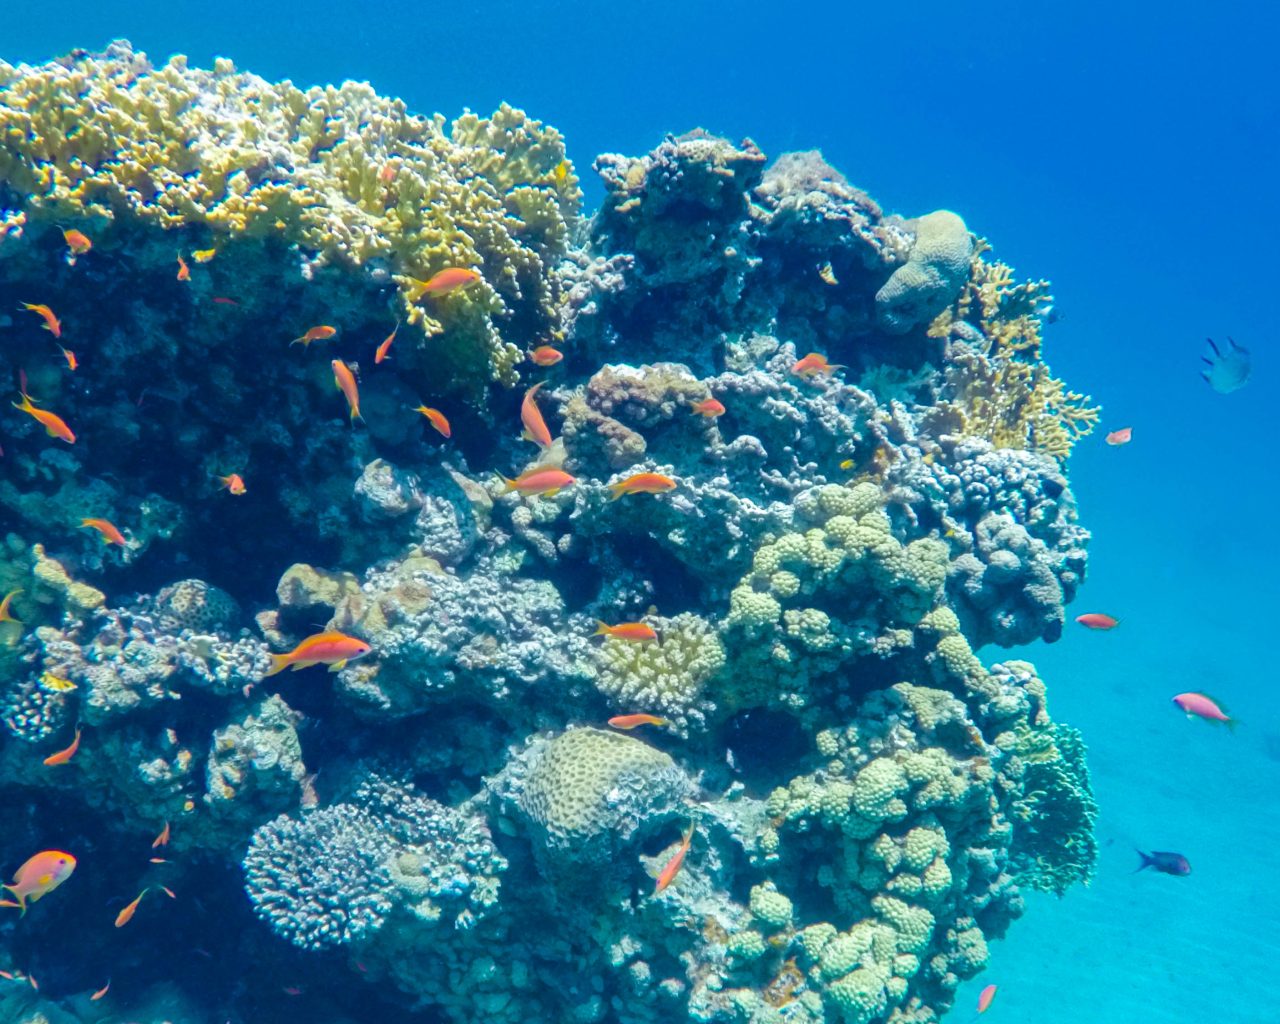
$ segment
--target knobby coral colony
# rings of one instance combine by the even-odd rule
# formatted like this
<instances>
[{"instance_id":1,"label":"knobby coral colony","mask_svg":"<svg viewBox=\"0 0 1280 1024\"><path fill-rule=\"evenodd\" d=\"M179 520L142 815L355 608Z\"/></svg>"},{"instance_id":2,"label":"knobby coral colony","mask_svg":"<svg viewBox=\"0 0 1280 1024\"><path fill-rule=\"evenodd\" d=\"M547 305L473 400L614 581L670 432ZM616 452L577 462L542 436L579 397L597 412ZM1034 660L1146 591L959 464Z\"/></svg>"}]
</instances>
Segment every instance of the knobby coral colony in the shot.
<instances>
[{"instance_id":1,"label":"knobby coral colony","mask_svg":"<svg viewBox=\"0 0 1280 1024\"><path fill-rule=\"evenodd\" d=\"M352 989L463 1021L936 1022L1023 908L1022 886L1061 893L1094 869L1094 806L1079 734L1049 719L1044 685L1026 662L982 663L974 649L1056 638L1087 561L1064 463L1097 414L1049 373L1040 349L1046 284L1016 282L952 212L891 216L810 151L777 158L695 130L640 157L600 156L604 204L582 224L578 180L557 132L506 106L490 117L421 118L359 83L305 90L177 57L159 68L122 43L35 67L0 65L0 295L8 373L76 432L69 445L17 408L4 416L2 589L13 591L0 695L5 864L51 842L80 856L81 873L20 923L34 938L7 945L0 966L40 969L43 994L95 989L109 973L139 1021L177 936L214 954L226 1008L234 1016L237 978L305 978L303 999ZM180 903L142 903L139 946L120 946L99 908L129 899L146 840L170 822L173 851L141 882L175 889ZM270 661L325 623L373 646L337 672L265 677ZM517 436L522 394L537 380L535 403L559 436L546 451ZM573 478L541 496L499 482L542 465ZM638 472L668 475L676 488L615 498L608 486ZM645 620L658 639L592 638L597 621ZM361 419L352 419L329 366L357 366ZM423 284L446 267L475 271L474 283L446 292ZM39 318L20 304L49 305L74 372ZM39 766L80 727L83 742L66 765ZM78 526L92 516L121 527L123 547ZM453 422L447 442L414 410L425 402ZM612 715L662 718L629 733L604 727ZM669 886L654 885L688 833L690 847ZM543 344L565 356L545 369L519 357ZM810 350L839 368L792 372ZM337 336L289 346L317 323ZM389 362L373 349L400 322Z\"/></svg>"}]
</instances>

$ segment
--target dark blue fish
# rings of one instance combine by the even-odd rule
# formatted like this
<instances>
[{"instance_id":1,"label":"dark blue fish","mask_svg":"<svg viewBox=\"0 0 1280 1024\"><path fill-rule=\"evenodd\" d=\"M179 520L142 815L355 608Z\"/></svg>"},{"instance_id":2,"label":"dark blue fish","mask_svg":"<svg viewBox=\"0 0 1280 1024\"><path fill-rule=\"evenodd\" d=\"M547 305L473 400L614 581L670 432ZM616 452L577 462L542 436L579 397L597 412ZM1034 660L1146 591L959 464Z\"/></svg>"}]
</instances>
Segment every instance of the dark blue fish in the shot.
<instances>
[{"instance_id":1,"label":"dark blue fish","mask_svg":"<svg viewBox=\"0 0 1280 1024\"><path fill-rule=\"evenodd\" d=\"M1157 872L1178 876L1188 876L1191 872L1191 867L1188 860L1183 855L1174 852L1154 851L1148 854L1140 850L1135 850L1141 859L1141 863L1137 871L1150 867L1154 868Z\"/></svg>"},{"instance_id":2,"label":"dark blue fish","mask_svg":"<svg viewBox=\"0 0 1280 1024\"><path fill-rule=\"evenodd\" d=\"M1208 365L1209 370L1201 371L1201 375L1214 390L1223 394L1230 393L1244 386L1248 381L1251 371L1251 358L1248 350L1234 342L1232 338L1228 337L1228 348L1224 353L1211 338L1206 340L1212 351L1212 356L1202 356L1202 361Z\"/></svg>"}]
</instances>

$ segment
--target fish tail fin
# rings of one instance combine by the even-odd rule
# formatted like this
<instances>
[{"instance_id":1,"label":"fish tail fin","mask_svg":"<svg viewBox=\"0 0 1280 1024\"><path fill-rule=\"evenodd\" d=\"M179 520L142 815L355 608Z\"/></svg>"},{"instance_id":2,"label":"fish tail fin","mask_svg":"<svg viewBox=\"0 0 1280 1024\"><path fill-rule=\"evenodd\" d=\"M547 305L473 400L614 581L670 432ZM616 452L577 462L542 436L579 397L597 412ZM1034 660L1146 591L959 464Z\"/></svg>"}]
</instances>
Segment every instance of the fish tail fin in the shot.
<instances>
[{"instance_id":1,"label":"fish tail fin","mask_svg":"<svg viewBox=\"0 0 1280 1024\"><path fill-rule=\"evenodd\" d=\"M611 627L602 620L597 619L597 629L593 635L594 636L606 636L611 635Z\"/></svg>"},{"instance_id":2,"label":"fish tail fin","mask_svg":"<svg viewBox=\"0 0 1280 1024\"><path fill-rule=\"evenodd\" d=\"M13 886L5 884L2 888L12 893L16 898L16 902L8 900L0 901L0 905L4 906L15 907L20 910L20 917L25 916L27 905L26 898Z\"/></svg>"},{"instance_id":3,"label":"fish tail fin","mask_svg":"<svg viewBox=\"0 0 1280 1024\"><path fill-rule=\"evenodd\" d=\"M1135 870L1134 874L1155 864L1155 860L1139 849L1135 848L1135 851L1141 859L1139 866Z\"/></svg>"},{"instance_id":4,"label":"fish tail fin","mask_svg":"<svg viewBox=\"0 0 1280 1024\"><path fill-rule=\"evenodd\" d=\"M498 474L504 485L504 493L509 493L516 490L518 486L515 480L504 476L502 474Z\"/></svg>"},{"instance_id":5,"label":"fish tail fin","mask_svg":"<svg viewBox=\"0 0 1280 1024\"><path fill-rule=\"evenodd\" d=\"M287 654L270 654L271 661L271 665L264 674L263 679L274 675L282 671L290 665L290 656Z\"/></svg>"},{"instance_id":6,"label":"fish tail fin","mask_svg":"<svg viewBox=\"0 0 1280 1024\"><path fill-rule=\"evenodd\" d=\"M1230 717L1224 719L1224 724L1230 733L1234 734L1240 723L1238 719Z\"/></svg>"},{"instance_id":7,"label":"fish tail fin","mask_svg":"<svg viewBox=\"0 0 1280 1024\"><path fill-rule=\"evenodd\" d=\"M609 501L615 501L621 498L624 494L625 488L624 484L620 482L608 485L608 489L610 493Z\"/></svg>"},{"instance_id":8,"label":"fish tail fin","mask_svg":"<svg viewBox=\"0 0 1280 1024\"><path fill-rule=\"evenodd\" d=\"M29 395L24 391L19 391L22 398L22 403L11 403L13 407L25 412L30 412L33 408L33 404Z\"/></svg>"}]
</instances>

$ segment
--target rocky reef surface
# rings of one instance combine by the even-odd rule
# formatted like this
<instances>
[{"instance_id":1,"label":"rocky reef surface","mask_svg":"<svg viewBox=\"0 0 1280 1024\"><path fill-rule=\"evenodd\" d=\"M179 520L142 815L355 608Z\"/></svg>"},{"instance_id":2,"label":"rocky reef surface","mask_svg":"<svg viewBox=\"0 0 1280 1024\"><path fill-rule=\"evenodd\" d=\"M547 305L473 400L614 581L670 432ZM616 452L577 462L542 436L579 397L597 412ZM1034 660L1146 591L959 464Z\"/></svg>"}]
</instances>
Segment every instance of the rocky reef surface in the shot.
<instances>
[{"instance_id":1,"label":"rocky reef surface","mask_svg":"<svg viewBox=\"0 0 1280 1024\"><path fill-rule=\"evenodd\" d=\"M1057 638L1088 561L1066 462L1098 413L1050 373L1041 351L1048 282L1019 282L955 212L892 216L812 151L777 156L699 131L664 139L647 155L597 158L606 198L589 216L558 132L507 106L488 117L419 117L360 83L306 89L176 57L161 67L120 43L37 66L0 64L0 327L14 384L75 431L70 444L19 408L5 413L0 471L0 588L14 593L0 648L0 856L12 867L46 846L74 852L78 873L26 914L0 917L0 1018L145 1020L412 1019L461 1022L920 1024L939 1021L1023 908L1023 888L1063 893L1093 871L1095 809L1080 734L1052 718L1034 666L994 650ZM271 658L326 627L363 640L372 651L339 667L268 676ZM528 495L502 481L541 466L570 475L554 494ZM521 407L534 401L551 427L549 446L521 437ZM360 419L333 385L335 360L359 371ZM662 474L675 488L617 496L617 485L634 473ZM644 621L657 638L595 637L597 622ZM139 891L165 886L176 900L148 896L124 932L111 919ZM447 267L476 272L472 284L442 293L425 285ZM124 543L105 544L84 518L114 522ZM662 721L623 732L606 721L635 713ZM80 746L64 763L41 763L76 737ZM447 439L417 407L447 416ZM321 324L332 336L291 345Z\"/></svg>"}]
</instances>

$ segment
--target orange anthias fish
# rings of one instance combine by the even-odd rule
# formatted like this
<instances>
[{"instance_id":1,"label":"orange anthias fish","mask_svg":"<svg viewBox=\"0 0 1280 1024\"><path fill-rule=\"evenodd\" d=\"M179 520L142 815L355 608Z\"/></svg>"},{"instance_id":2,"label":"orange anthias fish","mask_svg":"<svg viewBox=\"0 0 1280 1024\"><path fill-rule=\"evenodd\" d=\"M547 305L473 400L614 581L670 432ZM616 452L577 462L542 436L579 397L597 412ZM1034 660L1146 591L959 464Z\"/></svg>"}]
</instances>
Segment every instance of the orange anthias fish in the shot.
<instances>
[{"instance_id":1,"label":"orange anthias fish","mask_svg":"<svg viewBox=\"0 0 1280 1024\"><path fill-rule=\"evenodd\" d=\"M398 331L399 324L398 322L390 335L380 343L375 352L375 365L380 364L389 357L389 350L395 338Z\"/></svg>"},{"instance_id":2,"label":"orange anthias fish","mask_svg":"<svg viewBox=\"0 0 1280 1024\"><path fill-rule=\"evenodd\" d=\"M552 437L545 421L536 403L536 393L542 387L544 382L540 382L529 389L522 400L521 409L521 418L524 428L523 437L534 442L544 448L549 448L552 444Z\"/></svg>"},{"instance_id":3,"label":"orange anthias fish","mask_svg":"<svg viewBox=\"0 0 1280 1024\"><path fill-rule=\"evenodd\" d=\"M611 727L624 730L630 730L645 725L663 727L669 724L667 719L649 714L630 714L612 717L606 722Z\"/></svg>"},{"instance_id":4,"label":"orange anthias fish","mask_svg":"<svg viewBox=\"0 0 1280 1024\"><path fill-rule=\"evenodd\" d=\"M724 414L726 410L724 405L714 397L710 397L699 402L692 403L692 411L697 414L709 419L713 419Z\"/></svg>"},{"instance_id":5,"label":"orange anthias fish","mask_svg":"<svg viewBox=\"0 0 1280 1024\"><path fill-rule=\"evenodd\" d=\"M1226 725L1233 732L1237 724L1236 720L1230 717L1220 703L1213 698L1199 692L1188 692L1179 694L1172 698L1172 702L1190 717L1197 717L1213 722L1219 722Z\"/></svg>"},{"instance_id":6,"label":"orange anthias fish","mask_svg":"<svg viewBox=\"0 0 1280 1024\"><path fill-rule=\"evenodd\" d=\"M333 359L331 363L336 386L341 390L349 405L351 420L362 419L359 409L359 398L357 382L353 373L349 366L339 359Z\"/></svg>"},{"instance_id":7,"label":"orange anthias fish","mask_svg":"<svg viewBox=\"0 0 1280 1024\"><path fill-rule=\"evenodd\" d=\"M560 490L576 482L575 478L562 470L551 467L536 467L513 479L502 477L506 492L516 491L525 496L539 495L553 496Z\"/></svg>"},{"instance_id":8,"label":"orange anthias fish","mask_svg":"<svg viewBox=\"0 0 1280 1024\"><path fill-rule=\"evenodd\" d=\"M419 297L423 295L438 296L443 295L478 281L482 279L482 275L474 270L466 268L454 267L449 267L438 272L424 282L413 281Z\"/></svg>"},{"instance_id":9,"label":"orange anthias fish","mask_svg":"<svg viewBox=\"0 0 1280 1024\"><path fill-rule=\"evenodd\" d=\"M821 374L828 374L837 369L845 368L843 364L829 364L825 355L815 352L811 352L796 362L791 368L791 373L805 377L810 377Z\"/></svg>"},{"instance_id":10,"label":"orange anthias fish","mask_svg":"<svg viewBox=\"0 0 1280 1024\"><path fill-rule=\"evenodd\" d=\"M14 597L22 593L23 589L19 588L11 591L4 596L0 601L0 622L12 622L20 624L22 622L11 614L11 603Z\"/></svg>"},{"instance_id":11,"label":"orange anthias fish","mask_svg":"<svg viewBox=\"0 0 1280 1024\"><path fill-rule=\"evenodd\" d=\"M59 348L70 370L75 371L78 367L78 360L74 352L60 345Z\"/></svg>"},{"instance_id":12,"label":"orange anthias fish","mask_svg":"<svg viewBox=\"0 0 1280 1024\"><path fill-rule=\"evenodd\" d=\"M44 427L45 431L48 436L60 439L69 444L75 444L76 436L63 419L51 412L37 408L33 403L31 398L25 392L20 392L22 399L22 403L10 403L16 408L28 414Z\"/></svg>"},{"instance_id":13,"label":"orange anthias fish","mask_svg":"<svg viewBox=\"0 0 1280 1024\"><path fill-rule=\"evenodd\" d=\"M610 500L616 500L625 495L642 493L649 494L656 494L670 492L678 486L675 480L662 474L646 472L631 475L620 481L608 485L611 495Z\"/></svg>"},{"instance_id":14,"label":"orange anthias fish","mask_svg":"<svg viewBox=\"0 0 1280 1024\"><path fill-rule=\"evenodd\" d=\"M230 494L237 496L245 494L247 489L241 476L235 472L225 476L218 476L217 478L226 488Z\"/></svg>"},{"instance_id":15,"label":"orange anthias fish","mask_svg":"<svg viewBox=\"0 0 1280 1024\"><path fill-rule=\"evenodd\" d=\"M543 367L548 367L559 363L563 358L563 354L555 348L549 345L542 345L529 352L529 359L536 365Z\"/></svg>"},{"instance_id":16,"label":"orange anthias fish","mask_svg":"<svg viewBox=\"0 0 1280 1024\"><path fill-rule=\"evenodd\" d=\"M657 633L653 628L643 622L627 622L614 625L610 625L597 619L598 628L593 635L598 636L607 636L617 639L635 642L653 641L657 639Z\"/></svg>"},{"instance_id":17,"label":"orange anthias fish","mask_svg":"<svg viewBox=\"0 0 1280 1024\"><path fill-rule=\"evenodd\" d=\"M167 846L170 840L171 832L170 823L166 820L164 827L152 843L152 849Z\"/></svg>"},{"instance_id":18,"label":"orange anthias fish","mask_svg":"<svg viewBox=\"0 0 1280 1024\"><path fill-rule=\"evenodd\" d=\"M106 519L96 518L86 518L81 521L81 528L92 528L99 531L104 542L118 545L123 547L127 546L127 541L119 529Z\"/></svg>"},{"instance_id":19,"label":"orange anthias fish","mask_svg":"<svg viewBox=\"0 0 1280 1024\"><path fill-rule=\"evenodd\" d=\"M694 827L690 825L683 837L680 845L676 852L664 867L657 878L655 890L655 895L661 892L670 885L680 870L686 858L694 831Z\"/></svg>"},{"instance_id":20,"label":"orange anthias fish","mask_svg":"<svg viewBox=\"0 0 1280 1024\"><path fill-rule=\"evenodd\" d=\"M1132 427L1126 427L1107 434L1104 441L1109 445L1114 446L1119 446L1129 443L1132 438Z\"/></svg>"},{"instance_id":21,"label":"orange anthias fish","mask_svg":"<svg viewBox=\"0 0 1280 1024\"><path fill-rule=\"evenodd\" d=\"M105 986L93 993L90 997L90 1001L97 1001L105 997L109 991L112 982L109 979Z\"/></svg>"},{"instance_id":22,"label":"orange anthias fish","mask_svg":"<svg viewBox=\"0 0 1280 1024\"><path fill-rule=\"evenodd\" d=\"M64 239L68 247L71 257L77 257L83 255L91 250L92 242L85 234L76 229L68 229L63 231Z\"/></svg>"},{"instance_id":23,"label":"orange anthias fish","mask_svg":"<svg viewBox=\"0 0 1280 1024\"><path fill-rule=\"evenodd\" d=\"M53 754L43 760L43 764L47 766L56 766L68 763L78 750L80 744L81 734L81 730L77 728L72 742L68 747Z\"/></svg>"},{"instance_id":24,"label":"orange anthias fish","mask_svg":"<svg viewBox=\"0 0 1280 1024\"><path fill-rule=\"evenodd\" d=\"M1110 630L1119 624L1119 620L1109 615L1102 613L1086 613L1076 617L1076 622L1090 629L1097 630Z\"/></svg>"},{"instance_id":25,"label":"orange anthias fish","mask_svg":"<svg viewBox=\"0 0 1280 1024\"><path fill-rule=\"evenodd\" d=\"M24 916L28 902L35 902L62 884L72 873L76 866L76 857L61 851L51 850L38 853L25 862L15 874L13 884L2 886L17 898L17 902L6 900L0 902L0 906L18 907Z\"/></svg>"},{"instance_id":26,"label":"orange anthias fish","mask_svg":"<svg viewBox=\"0 0 1280 1024\"><path fill-rule=\"evenodd\" d=\"M45 329L49 330L55 338L61 338L61 324L48 305L40 304L32 304L23 302L21 308L37 313L45 322Z\"/></svg>"},{"instance_id":27,"label":"orange anthias fish","mask_svg":"<svg viewBox=\"0 0 1280 1024\"><path fill-rule=\"evenodd\" d=\"M177 256L178 270L176 275L176 279L181 282L190 282L190 273L189 268L184 259L180 255Z\"/></svg>"},{"instance_id":28,"label":"orange anthias fish","mask_svg":"<svg viewBox=\"0 0 1280 1024\"><path fill-rule=\"evenodd\" d=\"M977 1004L977 1012L980 1016L989 1008L998 990L998 986L994 984L989 984L980 992Z\"/></svg>"},{"instance_id":29,"label":"orange anthias fish","mask_svg":"<svg viewBox=\"0 0 1280 1024\"><path fill-rule=\"evenodd\" d=\"M451 428L448 419L438 410L422 405L413 410L423 415L436 431L448 439L451 435Z\"/></svg>"},{"instance_id":30,"label":"orange anthias fish","mask_svg":"<svg viewBox=\"0 0 1280 1024\"><path fill-rule=\"evenodd\" d=\"M291 666L295 671L315 665L328 664L330 672L336 672L345 666L348 661L369 653L372 647L364 641L337 631L328 631L305 638L292 652L271 655L271 665L264 677L271 676Z\"/></svg>"},{"instance_id":31,"label":"orange anthias fish","mask_svg":"<svg viewBox=\"0 0 1280 1024\"><path fill-rule=\"evenodd\" d=\"M328 340L336 335L337 329L331 326L325 325L319 325L308 329L303 335L296 338L290 342L290 346L300 343L307 347L311 343L318 340Z\"/></svg>"},{"instance_id":32,"label":"orange anthias fish","mask_svg":"<svg viewBox=\"0 0 1280 1024\"><path fill-rule=\"evenodd\" d=\"M122 909L117 916L115 920L115 928L121 928L131 920L136 912L143 898L150 891L149 887L143 889L136 898Z\"/></svg>"}]
</instances>

